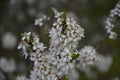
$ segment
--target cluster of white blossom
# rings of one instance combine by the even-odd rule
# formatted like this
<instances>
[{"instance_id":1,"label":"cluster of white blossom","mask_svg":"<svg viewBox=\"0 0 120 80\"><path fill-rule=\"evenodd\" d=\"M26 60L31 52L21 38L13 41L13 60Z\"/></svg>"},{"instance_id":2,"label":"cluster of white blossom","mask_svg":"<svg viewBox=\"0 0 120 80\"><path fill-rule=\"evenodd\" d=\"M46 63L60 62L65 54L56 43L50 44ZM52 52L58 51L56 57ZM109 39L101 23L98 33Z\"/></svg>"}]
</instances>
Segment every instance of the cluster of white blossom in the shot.
<instances>
[{"instance_id":1,"label":"cluster of white blossom","mask_svg":"<svg viewBox=\"0 0 120 80\"><path fill-rule=\"evenodd\" d=\"M22 49L26 59L28 57L32 62L33 60L33 67L34 65L32 72L31 70L30 80L33 80L44 79L45 75L43 74L46 72L46 68L44 68L48 66L44 64L48 62L44 62L46 61L50 61L45 58L48 56L43 56L46 54L44 53L43 52L46 47L44 47L44 44L40 42L40 41L37 35L33 33L29 32L28 33L24 33L22 39L22 41L18 47L18 49Z\"/></svg>"},{"instance_id":2,"label":"cluster of white blossom","mask_svg":"<svg viewBox=\"0 0 120 80\"><path fill-rule=\"evenodd\" d=\"M23 53L25 56L25 58L29 58L33 63L33 70L31 70L29 78L29 80L56 80L63 79L65 76L70 78L71 74L70 73L75 72L75 64L76 60L80 62L80 64L87 65L85 64L92 65L97 59L96 53L97 53L93 47L89 46L84 47L80 52L76 51L78 52L75 51L77 47L78 41L82 39L84 36L84 29L79 25L77 23L73 18L70 18L66 16L65 12L59 12L55 9L53 9L54 15L55 20L52 25L53 26L49 32L50 42L49 48L44 47L44 44L40 42L40 41L39 37L35 34L30 32L22 34L22 41L18 47L18 49L22 49ZM17 80L28 80L23 75L22 77L18 77ZM37 24L41 24L41 21L35 21L36 26ZM77 76L72 75L75 76L72 78L77 79ZM42 25L38 25L40 26Z\"/></svg>"},{"instance_id":3,"label":"cluster of white blossom","mask_svg":"<svg viewBox=\"0 0 120 80\"><path fill-rule=\"evenodd\" d=\"M83 36L84 38L84 31L81 27L81 26L76 23L76 21L71 18L65 17L64 16L65 13L61 12L54 11L55 15L55 17L56 21L53 24L54 28L53 26L51 30L50 29L50 34L49 36L51 37L50 42L50 49L49 47L50 52L54 57L52 63L53 61L53 64L57 67L57 71L58 69L61 76L69 73L69 69L70 71L73 67L74 63L72 61L71 63L72 57L72 53L70 52L75 51L73 50L77 47L78 41L79 39L80 41Z\"/></svg>"},{"instance_id":4,"label":"cluster of white blossom","mask_svg":"<svg viewBox=\"0 0 120 80\"><path fill-rule=\"evenodd\" d=\"M110 18L107 18L105 23L106 23L105 27L107 31L108 35L109 33L109 38L111 39L115 39L117 35L116 32L113 31L114 27L115 27L116 21L117 20L118 20L119 17L120 19L120 3L119 1L113 10L111 10L109 17ZM116 20L114 19L116 18Z\"/></svg>"},{"instance_id":5,"label":"cluster of white blossom","mask_svg":"<svg viewBox=\"0 0 120 80\"><path fill-rule=\"evenodd\" d=\"M91 46L86 46L79 51L81 52L78 52L80 56L76 59L81 63L79 64L83 65L81 66L92 65L97 61L99 61L99 56L97 54L96 50Z\"/></svg>"},{"instance_id":6,"label":"cluster of white blossom","mask_svg":"<svg viewBox=\"0 0 120 80\"><path fill-rule=\"evenodd\" d=\"M26 56L25 57L26 59L29 55L31 57L29 58L33 61L35 59L31 58L35 55L33 55L34 53L37 54L39 53L40 55L42 52L42 50L43 52L46 47L44 47L43 43L41 43L37 35L33 33L29 32L27 33L22 34L22 42L19 44L18 49L22 49L22 50L24 54L22 54ZM37 57L37 56L36 55L36 57Z\"/></svg>"}]
</instances>

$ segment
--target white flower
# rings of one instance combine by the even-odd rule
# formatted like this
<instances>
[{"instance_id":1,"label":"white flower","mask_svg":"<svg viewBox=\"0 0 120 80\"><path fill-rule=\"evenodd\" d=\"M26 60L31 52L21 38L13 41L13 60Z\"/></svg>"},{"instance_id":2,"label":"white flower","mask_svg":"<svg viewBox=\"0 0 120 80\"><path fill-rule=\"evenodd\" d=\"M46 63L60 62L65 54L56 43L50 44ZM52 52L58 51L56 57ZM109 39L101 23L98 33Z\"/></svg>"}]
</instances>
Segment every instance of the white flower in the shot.
<instances>
[{"instance_id":1,"label":"white flower","mask_svg":"<svg viewBox=\"0 0 120 80\"><path fill-rule=\"evenodd\" d=\"M60 17L63 13L64 12L58 12L55 14L55 18L56 18Z\"/></svg>"},{"instance_id":2,"label":"white flower","mask_svg":"<svg viewBox=\"0 0 120 80\"><path fill-rule=\"evenodd\" d=\"M77 22L72 19L74 18L67 18L67 22L66 20L67 23L65 23L69 26L75 26L76 23Z\"/></svg>"},{"instance_id":3,"label":"white flower","mask_svg":"<svg viewBox=\"0 0 120 80\"><path fill-rule=\"evenodd\" d=\"M25 32L22 38L22 40L26 40L24 39L30 40L30 38L31 32L25 33L27 32Z\"/></svg>"},{"instance_id":4,"label":"white flower","mask_svg":"<svg viewBox=\"0 0 120 80\"><path fill-rule=\"evenodd\" d=\"M40 49L41 51L45 51L43 50L47 47L44 47L43 43L33 43L34 47L33 45L33 50Z\"/></svg>"},{"instance_id":5,"label":"white flower","mask_svg":"<svg viewBox=\"0 0 120 80\"><path fill-rule=\"evenodd\" d=\"M35 21L35 25L43 26L43 19L41 17L40 19L36 19Z\"/></svg>"},{"instance_id":6,"label":"white flower","mask_svg":"<svg viewBox=\"0 0 120 80\"><path fill-rule=\"evenodd\" d=\"M35 25L39 25L41 28L44 24L44 21L47 20L51 19L45 15L44 16L40 18L35 20Z\"/></svg>"},{"instance_id":7,"label":"white flower","mask_svg":"<svg viewBox=\"0 0 120 80\"><path fill-rule=\"evenodd\" d=\"M57 18L61 17L63 14L63 12L59 12L54 8L52 8L53 11L55 16L53 17Z\"/></svg>"},{"instance_id":8,"label":"white flower","mask_svg":"<svg viewBox=\"0 0 120 80\"><path fill-rule=\"evenodd\" d=\"M53 26L55 26L59 27L62 23L63 19L59 18L57 18L57 22L53 23Z\"/></svg>"}]
</instances>

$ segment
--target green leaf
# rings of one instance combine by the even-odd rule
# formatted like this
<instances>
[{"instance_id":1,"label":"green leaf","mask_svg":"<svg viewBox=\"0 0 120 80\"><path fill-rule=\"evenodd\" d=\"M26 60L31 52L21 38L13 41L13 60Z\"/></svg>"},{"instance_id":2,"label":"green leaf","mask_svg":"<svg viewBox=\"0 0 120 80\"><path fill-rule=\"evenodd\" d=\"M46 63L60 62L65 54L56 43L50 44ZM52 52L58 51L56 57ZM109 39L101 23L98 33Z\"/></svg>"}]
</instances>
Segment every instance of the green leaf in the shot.
<instances>
[{"instance_id":1,"label":"green leaf","mask_svg":"<svg viewBox=\"0 0 120 80\"><path fill-rule=\"evenodd\" d=\"M30 42L33 42L33 37L34 37L32 33L30 35Z\"/></svg>"},{"instance_id":2,"label":"green leaf","mask_svg":"<svg viewBox=\"0 0 120 80\"><path fill-rule=\"evenodd\" d=\"M67 14L66 16L66 10L63 10L63 17L66 21Z\"/></svg>"},{"instance_id":3,"label":"green leaf","mask_svg":"<svg viewBox=\"0 0 120 80\"><path fill-rule=\"evenodd\" d=\"M67 80L69 79L65 76L64 75L63 80Z\"/></svg>"},{"instance_id":4,"label":"green leaf","mask_svg":"<svg viewBox=\"0 0 120 80\"><path fill-rule=\"evenodd\" d=\"M72 52L72 60L70 61L72 61L78 57L79 55L80 57L80 54L76 54L76 52Z\"/></svg>"},{"instance_id":5,"label":"green leaf","mask_svg":"<svg viewBox=\"0 0 120 80\"><path fill-rule=\"evenodd\" d=\"M55 8L51 8L50 15L50 16L54 16L57 11Z\"/></svg>"}]
</instances>

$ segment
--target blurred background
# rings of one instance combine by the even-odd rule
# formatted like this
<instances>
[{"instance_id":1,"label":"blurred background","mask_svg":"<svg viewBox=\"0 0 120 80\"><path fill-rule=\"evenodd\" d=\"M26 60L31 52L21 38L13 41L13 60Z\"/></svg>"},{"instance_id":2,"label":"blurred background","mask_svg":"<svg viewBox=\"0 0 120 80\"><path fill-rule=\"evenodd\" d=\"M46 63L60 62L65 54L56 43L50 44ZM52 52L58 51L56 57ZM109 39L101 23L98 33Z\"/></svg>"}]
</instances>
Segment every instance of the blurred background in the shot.
<instances>
[{"instance_id":1,"label":"blurred background","mask_svg":"<svg viewBox=\"0 0 120 80\"><path fill-rule=\"evenodd\" d=\"M14 76L27 74L29 69L31 68L25 64L30 64L24 58L19 50L17 50L17 46L19 43L21 39L21 33L26 32L34 32L38 33L41 37L42 43L43 41L47 47L49 45L48 40L49 42L49 39L47 35L48 33L49 27L47 24L45 27L41 28L34 26L34 23L35 19L39 18L44 14L48 14L52 7L56 8L58 11L65 10L66 10L68 16L73 17L85 30L85 38L80 41L79 43L78 50L79 50L86 45L90 45L94 46L104 37L106 33L105 26L105 21L106 19L109 15L110 10L114 8L118 0L0 0L0 80L14 80ZM96 65L96 67L93 67L81 68L79 72L80 72L80 80L120 80L120 25L119 21L116 26L118 26L116 30L116 31L118 35L116 39L114 40L107 39L103 42L98 50L97 50L100 55L102 55L103 60L101 61L100 65Z\"/></svg>"}]
</instances>

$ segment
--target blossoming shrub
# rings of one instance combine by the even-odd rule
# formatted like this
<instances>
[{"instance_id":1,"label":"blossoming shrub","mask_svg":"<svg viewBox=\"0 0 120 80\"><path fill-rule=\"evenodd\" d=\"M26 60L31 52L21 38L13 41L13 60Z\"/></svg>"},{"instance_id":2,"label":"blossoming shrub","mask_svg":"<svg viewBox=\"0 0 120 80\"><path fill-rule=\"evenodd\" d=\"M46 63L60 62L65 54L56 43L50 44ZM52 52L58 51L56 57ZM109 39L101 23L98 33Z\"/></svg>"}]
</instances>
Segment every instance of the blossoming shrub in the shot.
<instances>
[{"instance_id":1,"label":"blossoming shrub","mask_svg":"<svg viewBox=\"0 0 120 80\"><path fill-rule=\"evenodd\" d=\"M52 11L50 15L48 16L45 15L39 19L36 19L35 21L35 25L39 26L41 29L45 24L47 22L51 23L48 25L52 28L49 31L49 35L50 39L49 43L49 47L47 47L41 42L41 38L35 33L30 32L26 32L22 34L22 40L18 47L18 49L21 49L25 58L28 58L31 62L33 66L33 68L30 72L30 73L29 77L22 76L15 78L18 80L67 80L67 79L71 80L75 80L76 78L70 76L77 73L76 69L78 66L78 64L84 68L84 67L94 65L94 63L95 63L100 60L100 56L96 54L98 53L97 52L95 48L99 48L99 46L94 48L95 47L90 46L86 46L79 51L75 49L77 49L78 41L80 41L84 36L84 29L72 18L67 16L65 12L58 12L56 9L52 8ZM119 11L120 3L118 3L115 8L111 11L110 16L111 17L107 18L105 27L107 31L107 33L104 39L102 40L104 40L108 37L111 39L115 39L117 35L113 30L114 27L118 20L120 15ZM96 66L97 66L99 67L100 66L96 64ZM111 62L112 62L111 58L110 61ZM108 69L103 70L104 71Z\"/></svg>"},{"instance_id":2,"label":"blossoming shrub","mask_svg":"<svg viewBox=\"0 0 120 80\"><path fill-rule=\"evenodd\" d=\"M43 16L42 18L35 20L35 25L43 26L45 21L49 21L51 22L53 21L52 25L49 26L52 26L49 32L50 41L49 45L50 43L49 47L45 47L43 43L41 42L39 36L38 38L37 34L29 32L27 34L26 32L22 34L22 42L19 44L18 49L22 49L23 53L24 56L25 54L25 58L29 58L33 64L33 68L30 73L29 80L59 80L63 79L68 78L70 72L75 69L75 66L76 62L80 62L82 64L91 64L91 66L94 62L92 61L96 61L96 51L91 47L85 47L85 48L84 50L82 49L80 52L76 50L79 39L80 41L84 36L84 29L72 18L66 17L66 13L64 12L59 12L55 9L52 9L52 10L54 14L54 19L50 18L52 16ZM84 51L87 48L91 48L87 51Z\"/></svg>"}]
</instances>

